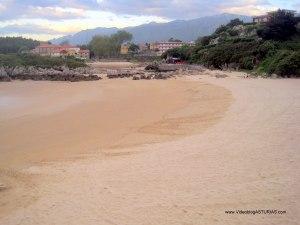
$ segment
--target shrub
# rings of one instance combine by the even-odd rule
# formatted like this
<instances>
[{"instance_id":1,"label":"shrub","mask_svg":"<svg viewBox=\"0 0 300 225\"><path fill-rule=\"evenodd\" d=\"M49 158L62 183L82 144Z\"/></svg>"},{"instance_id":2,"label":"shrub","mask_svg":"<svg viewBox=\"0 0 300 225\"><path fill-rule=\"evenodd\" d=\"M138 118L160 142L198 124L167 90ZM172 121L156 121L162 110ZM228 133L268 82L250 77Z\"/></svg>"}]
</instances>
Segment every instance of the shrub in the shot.
<instances>
[{"instance_id":1,"label":"shrub","mask_svg":"<svg viewBox=\"0 0 300 225\"><path fill-rule=\"evenodd\" d=\"M236 30L229 30L228 32L230 36L238 36L239 32Z\"/></svg>"},{"instance_id":2,"label":"shrub","mask_svg":"<svg viewBox=\"0 0 300 225\"><path fill-rule=\"evenodd\" d=\"M287 77L293 76L300 77L300 51L283 50L279 50L276 54L272 56L267 58L263 61L258 69L259 72L264 72L270 75L274 73L281 76L289 76Z\"/></svg>"},{"instance_id":3,"label":"shrub","mask_svg":"<svg viewBox=\"0 0 300 225\"><path fill-rule=\"evenodd\" d=\"M29 54L0 54L0 66L16 67L17 66L33 66L43 68L53 68L62 66L66 66L70 68L84 67L87 65L82 60L71 57L66 58L42 56Z\"/></svg>"},{"instance_id":4,"label":"shrub","mask_svg":"<svg viewBox=\"0 0 300 225\"><path fill-rule=\"evenodd\" d=\"M190 60L191 56L192 48L190 46L186 45L183 46L179 48L174 48L169 50L164 53L163 52L162 58L166 59L168 57L180 58L182 60Z\"/></svg>"},{"instance_id":5,"label":"shrub","mask_svg":"<svg viewBox=\"0 0 300 225\"><path fill-rule=\"evenodd\" d=\"M261 59L265 58L265 57L274 55L277 52L278 48L278 44L276 42L272 41L267 41L263 42L259 47L258 49L259 55L257 56Z\"/></svg>"},{"instance_id":6,"label":"shrub","mask_svg":"<svg viewBox=\"0 0 300 225\"><path fill-rule=\"evenodd\" d=\"M255 57L251 56L247 56L247 57L242 58L240 63L241 65L241 67L242 69L251 70L254 68L255 64L254 65Z\"/></svg>"},{"instance_id":7,"label":"shrub","mask_svg":"<svg viewBox=\"0 0 300 225\"><path fill-rule=\"evenodd\" d=\"M244 65L245 69L249 69L252 65L250 61L254 63L254 59L258 53L258 49L261 43L259 41L251 40L238 41L234 40L230 40L223 43L220 43L214 46L209 46L202 48L200 48L193 52L191 57L191 61L195 63L200 63L206 66L210 67L212 66L216 68L222 68L224 65L232 63L237 63L241 65ZM252 57L252 61L248 58L246 58L250 56Z\"/></svg>"},{"instance_id":8,"label":"shrub","mask_svg":"<svg viewBox=\"0 0 300 225\"><path fill-rule=\"evenodd\" d=\"M219 34L227 31L228 27L223 25L220 26L220 27L216 29L215 34Z\"/></svg>"}]
</instances>

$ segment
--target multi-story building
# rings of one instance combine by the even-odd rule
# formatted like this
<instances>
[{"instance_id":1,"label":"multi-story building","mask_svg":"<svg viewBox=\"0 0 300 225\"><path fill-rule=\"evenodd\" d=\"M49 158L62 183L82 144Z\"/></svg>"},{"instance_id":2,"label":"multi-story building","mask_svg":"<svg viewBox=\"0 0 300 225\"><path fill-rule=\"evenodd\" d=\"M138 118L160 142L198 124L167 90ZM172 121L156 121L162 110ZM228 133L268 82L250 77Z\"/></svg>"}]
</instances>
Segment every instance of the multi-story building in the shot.
<instances>
[{"instance_id":1,"label":"multi-story building","mask_svg":"<svg viewBox=\"0 0 300 225\"><path fill-rule=\"evenodd\" d=\"M161 55L168 50L175 48L181 47L185 45L189 45L191 46L195 44L192 42L174 42L167 41L165 42L159 42L151 43L150 46L150 50L155 51L159 54L157 55Z\"/></svg>"},{"instance_id":2,"label":"multi-story building","mask_svg":"<svg viewBox=\"0 0 300 225\"><path fill-rule=\"evenodd\" d=\"M31 51L32 53L37 54L44 56L51 56L55 57L66 56L72 56L80 58L89 59L90 57L90 51L88 50L81 50L79 47L70 45L55 45L46 43L42 43L44 44L41 44Z\"/></svg>"},{"instance_id":3,"label":"multi-story building","mask_svg":"<svg viewBox=\"0 0 300 225\"><path fill-rule=\"evenodd\" d=\"M125 43L127 44L123 44L122 43L120 52L123 56L124 55L128 54L130 45L129 43Z\"/></svg>"},{"instance_id":4,"label":"multi-story building","mask_svg":"<svg viewBox=\"0 0 300 225\"><path fill-rule=\"evenodd\" d=\"M268 16L270 15L263 15L259 16L253 17L253 22L256 23L264 23L268 22L270 17Z\"/></svg>"}]
</instances>

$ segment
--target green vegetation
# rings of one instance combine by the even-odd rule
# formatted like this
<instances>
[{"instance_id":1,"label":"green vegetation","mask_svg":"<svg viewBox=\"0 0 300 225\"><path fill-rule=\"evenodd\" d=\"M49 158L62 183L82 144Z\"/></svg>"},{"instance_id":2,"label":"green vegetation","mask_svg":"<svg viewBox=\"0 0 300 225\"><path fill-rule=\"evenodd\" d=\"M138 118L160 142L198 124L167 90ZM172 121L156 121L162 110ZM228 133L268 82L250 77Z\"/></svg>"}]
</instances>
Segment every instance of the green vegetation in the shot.
<instances>
[{"instance_id":1,"label":"green vegetation","mask_svg":"<svg viewBox=\"0 0 300 225\"><path fill-rule=\"evenodd\" d=\"M267 76L274 74L285 77L295 76L300 78L300 34L296 27L300 18L295 18L293 14L279 9L277 12L273 13L268 23L264 24L255 24L251 23L245 24L241 21L237 19L233 20L228 24L217 29L212 35L199 38L196 42L196 46L191 48L183 47L169 50L162 56L163 58L172 57L178 57L191 63L201 64L210 68L224 69L228 68L248 70Z\"/></svg>"},{"instance_id":2,"label":"green vegetation","mask_svg":"<svg viewBox=\"0 0 300 225\"><path fill-rule=\"evenodd\" d=\"M293 75L298 75L299 77L300 71L300 51L284 50L280 50L270 57L266 58L258 67L258 71L262 72L266 72L268 74L276 74L281 76L285 76L289 77Z\"/></svg>"},{"instance_id":3,"label":"green vegetation","mask_svg":"<svg viewBox=\"0 0 300 225\"><path fill-rule=\"evenodd\" d=\"M189 60L192 52L193 48L187 45L185 45L180 48L174 48L169 50L162 55L162 58L166 59L169 56L171 56L175 58L179 58L183 60Z\"/></svg>"},{"instance_id":4,"label":"green vegetation","mask_svg":"<svg viewBox=\"0 0 300 225\"><path fill-rule=\"evenodd\" d=\"M133 43L131 43L129 47L129 53L134 54L138 53L139 49L140 50L139 46Z\"/></svg>"},{"instance_id":5,"label":"green vegetation","mask_svg":"<svg viewBox=\"0 0 300 225\"><path fill-rule=\"evenodd\" d=\"M126 42L128 42L132 40L132 34L129 33L125 31L118 31L117 33L110 36L95 36L89 44L90 49L96 57L101 58L107 58L118 57L120 53L120 49L122 44Z\"/></svg>"},{"instance_id":6,"label":"green vegetation","mask_svg":"<svg viewBox=\"0 0 300 225\"><path fill-rule=\"evenodd\" d=\"M295 35L297 32L296 26L297 24L297 20L294 16L294 14L288 11L283 10L279 10L276 12L272 13L270 18L266 25L267 26L263 26L258 29L257 34L262 38L266 40L273 40L282 41L289 40L291 36Z\"/></svg>"},{"instance_id":7,"label":"green vegetation","mask_svg":"<svg viewBox=\"0 0 300 225\"><path fill-rule=\"evenodd\" d=\"M0 54L17 53L27 52L28 51L35 48L35 47L39 45L39 41L31 40L33 39L28 39L20 37L0 37Z\"/></svg>"},{"instance_id":8,"label":"green vegetation","mask_svg":"<svg viewBox=\"0 0 300 225\"><path fill-rule=\"evenodd\" d=\"M84 61L71 57L66 58L54 57L42 56L30 54L0 54L0 66L8 67L15 68L13 67L23 66L27 67L31 66L43 68L54 68L64 66L71 68L85 67L86 65Z\"/></svg>"}]
</instances>

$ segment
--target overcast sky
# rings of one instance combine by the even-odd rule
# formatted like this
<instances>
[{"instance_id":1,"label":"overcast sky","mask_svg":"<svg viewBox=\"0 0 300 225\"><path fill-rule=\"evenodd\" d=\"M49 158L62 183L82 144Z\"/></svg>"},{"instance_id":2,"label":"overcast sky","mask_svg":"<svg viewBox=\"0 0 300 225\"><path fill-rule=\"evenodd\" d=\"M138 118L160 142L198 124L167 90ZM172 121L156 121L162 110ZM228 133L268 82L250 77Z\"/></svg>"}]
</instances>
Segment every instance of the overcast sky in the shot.
<instances>
[{"instance_id":1,"label":"overcast sky","mask_svg":"<svg viewBox=\"0 0 300 225\"><path fill-rule=\"evenodd\" d=\"M282 8L292 9L300 11L300 0L0 0L0 36L21 36L30 37L41 40L47 40L52 38L74 33L81 30L99 27L120 27L133 26L151 22L165 22L176 19L190 19L224 13L232 13L244 15L259 15L271 10Z\"/></svg>"}]
</instances>

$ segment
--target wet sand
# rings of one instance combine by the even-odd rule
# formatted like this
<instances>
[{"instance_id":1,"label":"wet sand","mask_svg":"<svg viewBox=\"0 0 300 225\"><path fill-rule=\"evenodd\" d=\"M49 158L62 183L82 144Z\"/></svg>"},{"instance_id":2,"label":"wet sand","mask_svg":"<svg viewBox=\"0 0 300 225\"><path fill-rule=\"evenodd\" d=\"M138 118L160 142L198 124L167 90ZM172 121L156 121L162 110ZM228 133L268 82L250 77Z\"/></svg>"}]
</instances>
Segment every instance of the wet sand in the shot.
<instances>
[{"instance_id":1,"label":"wet sand","mask_svg":"<svg viewBox=\"0 0 300 225\"><path fill-rule=\"evenodd\" d=\"M28 205L40 197L35 191L34 195L31 190L36 188L36 183L41 181L40 177L22 171L36 165L43 165L55 162L68 162L89 157L94 154L101 158L130 154L138 152L138 150L127 150L140 145L166 142L203 131L221 119L232 101L232 96L226 89L198 82L186 80L148 81L134 81L126 79L118 80L105 80L94 82L69 83L61 82L35 82L31 81L6 83L1 84L0 93L1 98L0 137L0 182L8 188L1 192L0 207L0 215Z\"/></svg>"},{"instance_id":2,"label":"wet sand","mask_svg":"<svg viewBox=\"0 0 300 225\"><path fill-rule=\"evenodd\" d=\"M70 157L80 153L85 154L93 152L104 152L108 149L121 148L131 145L158 142L190 134L193 130L202 130L221 116L229 105L231 99L230 92L224 89L193 82L180 80L158 81L105 80L96 82L68 83L34 82L30 81L1 84L0 94L2 101L0 122L1 130L0 140L1 148L0 168L13 167L28 163L48 161ZM205 121L202 117L207 117L204 124L196 127L192 124ZM202 93L202 99L194 99L195 93ZM201 100L201 108L196 108ZM209 105L215 101L215 106ZM108 154L114 151L110 150Z\"/></svg>"}]
</instances>

